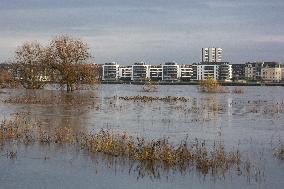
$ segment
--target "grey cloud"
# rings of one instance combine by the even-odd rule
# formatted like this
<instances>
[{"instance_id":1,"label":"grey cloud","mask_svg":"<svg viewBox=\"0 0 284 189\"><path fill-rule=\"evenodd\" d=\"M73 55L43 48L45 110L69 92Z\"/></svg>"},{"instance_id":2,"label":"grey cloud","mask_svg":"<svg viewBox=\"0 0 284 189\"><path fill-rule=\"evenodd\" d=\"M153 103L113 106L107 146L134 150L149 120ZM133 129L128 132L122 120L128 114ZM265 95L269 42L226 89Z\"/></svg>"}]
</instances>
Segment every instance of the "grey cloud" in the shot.
<instances>
[{"instance_id":1,"label":"grey cloud","mask_svg":"<svg viewBox=\"0 0 284 189\"><path fill-rule=\"evenodd\" d=\"M267 0L233 1L217 0L213 1L181 0L87 0L48 0L44 1L36 0L1 0L0 5L0 41L0 59L3 60L11 56L17 45L21 44L22 41L35 39L46 42L52 37L58 34L70 34L85 39L90 45L98 64L107 61L119 61L125 63L130 63L139 59L144 59L156 63L160 63L166 60L174 60L187 63L199 61L200 57L200 48L204 46L221 46L224 50L224 59L236 62L240 62L250 58L259 59L264 58L282 60L284 56L278 49L284 48L283 39L284 2L280 0L265 1Z\"/></svg>"}]
</instances>

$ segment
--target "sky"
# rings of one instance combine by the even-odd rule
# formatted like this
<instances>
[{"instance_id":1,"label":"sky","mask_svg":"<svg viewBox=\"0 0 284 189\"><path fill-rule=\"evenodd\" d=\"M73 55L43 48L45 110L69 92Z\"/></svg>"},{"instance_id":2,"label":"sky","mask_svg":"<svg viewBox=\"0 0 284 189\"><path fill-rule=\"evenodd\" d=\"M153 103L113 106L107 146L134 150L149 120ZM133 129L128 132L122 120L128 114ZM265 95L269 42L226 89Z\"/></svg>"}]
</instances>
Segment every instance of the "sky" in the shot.
<instances>
[{"instance_id":1,"label":"sky","mask_svg":"<svg viewBox=\"0 0 284 189\"><path fill-rule=\"evenodd\" d=\"M135 62L144 61L152 65L160 64L166 61L175 61L181 64L189 64L201 61L201 47L219 47L223 49L223 61L229 61L233 63L243 63L249 61L273 61L284 62L284 0L278 0L148 0L0 0L0 61L13 60L15 49L26 41L38 41L46 45L54 36L65 34L80 38L89 44L91 53L96 63L115 62L125 65L130 65Z\"/></svg>"}]
</instances>

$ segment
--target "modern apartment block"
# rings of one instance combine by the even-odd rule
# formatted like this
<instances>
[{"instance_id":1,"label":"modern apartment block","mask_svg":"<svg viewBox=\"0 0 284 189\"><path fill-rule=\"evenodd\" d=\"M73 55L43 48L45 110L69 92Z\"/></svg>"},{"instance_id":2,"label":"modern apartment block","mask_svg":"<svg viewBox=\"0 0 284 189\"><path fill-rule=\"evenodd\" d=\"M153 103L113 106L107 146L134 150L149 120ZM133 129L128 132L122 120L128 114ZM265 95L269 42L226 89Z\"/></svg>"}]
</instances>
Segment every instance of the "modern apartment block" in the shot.
<instances>
[{"instance_id":1,"label":"modern apartment block","mask_svg":"<svg viewBox=\"0 0 284 189\"><path fill-rule=\"evenodd\" d=\"M209 47L207 48L202 48L202 62L221 62L222 58L222 50L221 48Z\"/></svg>"},{"instance_id":2,"label":"modern apartment block","mask_svg":"<svg viewBox=\"0 0 284 189\"><path fill-rule=\"evenodd\" d=\"M232 66L228 63L230 62L217 62L219 63L213 62L201 62L201 63L193 65L193 70L196 70L196 77L193 71L193 75L192 79L195 80L202 80L206 79L210 77L216 80L221 80L225 81L233 79L232 78Z\"/></svg>"},{"instance_id":3,"label":"modern apartment block","mask_svg":"<svg viewBox=\"0 0 284 189\"><path fill-rule=\"evenodd\" d=\"M135 63L131 66L120 66L114 62L112 63L105 63L103 66L103 80L109 80L109 81L118 79L123 80L142 81L146 79L150 79L156 81L162 80L165 81L179 81L202 80L211 77L217 80L230 80L232 77L232 66L227 62L202 62L198 64L186 65L179 65L175 62L167 62L161 65L154 66L146 64L143 62Z\"/></svg>"},{"instance_id":4,"label":"modern apartment block","mask_svg":"<svg viewBox=\"0 0 284 189\"><path fill-rule=\"evenodd\" d=\"M180 74L179 65L175 62L166 62L166 63L162 65L162 71L163 69L162 76L162 80L168 80L172 81L177 80L180 78Z\"/></svg>"},{"instance_id":5,"label":"modern apartment block","mask_svg":"<svg viewBox=\"0 0 284 189\"><path fill-rule=\"evenodd\" d=\"M263 81L278 82L282 79L281 74L281 65L279 63L275 62L264 62L261 71L261 78Z\"/></svg>"},{"instance_id":6,"label":"modern apartment block","mask_svg":"<svg viewBox=\"0 0 284 189\"><path fill-rule=\"evenodd\" d=\"M263 66L263 62L247 62L245 68L245 79L250 80L261 80L261 70Z\"/></svg>"},{"instance_id":7,"label":"modern apartment block","mask_svg":"<svg viewBox=\"0 0 284 189\"><path fill-rule=\"evenodd\" d=\"M246 64L232 64L232 79L235 80L244 80L245 78L245 70Z\"/></svg>"},{"instance_id":8,"label":"modern apartment block","mask_svg":"<svg viewBox=\"0 0 284 189\"><path fill-rule=\"evenodd\" d=\"M204 80L208 78L212 78L216 80L218 80L219 76L219 65L207 63L201 63L197 65L197 80Z\"/></svg>"},{"instance_id":9,"label":"modern apartment block","mask_svg":"<svg viewBox=\"0 0 284 189\"><path fill-rule=\"evenodd\" d=\"M192 79L193 71L192 65L181 65L180 68L180 80L187 81L191 80Z\"/></svg>"},{"instance_id":10,"label":"modern apartment block","mask_svg":"<svg viewBox=\"0 0 284 189\"><path fill-rule=\"evenodd\" d=\"M138 63L134 63L134 65L132 65L132 73L131 80L144 80L148 78L150 78L150 65L146 65L145 62L142 62Z\"/></svg>"},{"instance_id":11,"label":"modern apartment block","mask_svg":"<svg viewBox=\"0 0 284 189\"><path fill-rule=\"evenodd\" d=\"M132 78L132 66L122 66L120 67L119 68L119 79L124 80L131 80Z\"/></svg>"},{"instance_id":12,"label":"modern apartment block","mask_svg":"<svg viewBox=\"0 0 284 189\"><path fill-rule=\"evenodd\" d=\"M117 80L119 76L119 66L116 62L112 62L110 63L106 63L102 66L103 70L102 75L102 80Z\"/></svg>"},{"instance_id":13,"label":"modern apartment block","mask_svg":"<svg viewBox=\"0 0 284 189\"><path fill-rule=\"evenodd\" d=\"M219 76L218 80L227 81L227 80L231 80L232 78L232 65L228 63L230 62L218 62L219 68Z\"/></svg>"},{"instance_id":14,"label":"modern apartment block","mask_svg":"<svg viewBox=\"0 0 284 189\"><path fill-rule=\"evenodd\" d=\"M157 65L159 66L150 66L150 71L149 69L150 75L150 79L155 81L162 80L162 74L163 70L161 65Z\"/></svg>"},{"instance_id":15,"label":"modern apartment block","mask_svg":"<svg viewBox=\"0 0 284 189\"><path fill-rule=\"evenodd\" d=\"M193 63L192 66L192 75L191 80L198 80L197 77L197 66L198 64L197 63Z\"/></svg>"}]
</instances>

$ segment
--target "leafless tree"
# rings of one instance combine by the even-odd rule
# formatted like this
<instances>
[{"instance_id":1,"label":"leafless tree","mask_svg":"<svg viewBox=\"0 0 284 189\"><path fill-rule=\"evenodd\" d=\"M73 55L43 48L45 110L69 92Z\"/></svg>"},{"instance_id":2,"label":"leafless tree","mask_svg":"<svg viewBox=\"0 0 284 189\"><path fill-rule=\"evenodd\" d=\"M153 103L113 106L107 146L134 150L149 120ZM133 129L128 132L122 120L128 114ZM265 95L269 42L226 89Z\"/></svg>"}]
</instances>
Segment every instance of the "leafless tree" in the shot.
<instances>
[{"instance_id":1,"label":"leafless tree","mask_svg":"<svg viewBox=\"0 0 284 189\"><path fill-rule=\"evenodd\" d=\"M50 63L50 67L54 70L54 77L61 85L66 86L67 92L71 92L75 89L74 86L83 82L88 83L93 83L96 79L97 71L95 66L91 64L87 64L90 57L89 49L88 45L81 40L65 35L55 37L51 42L48 50L48 54Z\"/></svg>"},{"instance_id":2,"label":"leafless tree","mask_svg":"<svg viewBox=\"0 0 284 189\"><path fill-rule=\"evenodd\" d=\"M16 58L16 64L14 65L14 69L18 69L17 70L19 74L19 78L22 84L25 88L32 89L37 89L42 87L45 83L43 77L46 77L45 71L47 67L44 61L45 57L45 53L46 51L44 47L37 42L36 41L34 42L25 42L22 46L18 47L15 53L16 53L15 60Z\"/></svg>"}]
</instances>

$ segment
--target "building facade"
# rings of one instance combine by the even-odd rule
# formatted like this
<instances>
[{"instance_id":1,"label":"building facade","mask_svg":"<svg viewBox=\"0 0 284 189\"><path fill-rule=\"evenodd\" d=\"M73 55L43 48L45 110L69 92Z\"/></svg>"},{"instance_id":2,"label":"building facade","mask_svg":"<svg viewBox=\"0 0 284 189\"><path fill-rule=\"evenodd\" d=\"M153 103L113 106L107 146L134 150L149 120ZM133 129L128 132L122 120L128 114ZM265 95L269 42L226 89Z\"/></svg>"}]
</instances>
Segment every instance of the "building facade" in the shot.
<instances>
[{"instance_id":1,"label":"building facade","mask_svg":"<svg viewBox=\"0 0 284 189\"><path fill-rule=\"evenodd\" d=\"M202 62L221 62L222 60L222 50L221 48L209 47L207 48L202 48Z\"/></svg>"},{"instance_id":2,"label":"building facade","mask_svg":"<svg viewBox=\"0 0 284 189\"><path fill-rule=\"evenodd\" d=\"M175 62L167 62L161 65L154 66L143 63L145 62L135 63L131 66L121 66L114 62L112 63L105 63L102 67L103 77L102 75L103 80L124 80L141 81L149 79L156 81L162 80L165 81L178 81L203 80L209 77L211 77L217 80L222 80L226 81L232 79L232 65L229 64L229 62L202 62L197 64L195 63L191 65L179 65Z\"/></svg>"},{"instance_id":3,"label":"building facade","mask_svg":"<svg viewBox=\"0 0 284 189\"><path fill-rule=\"evenodd\" d=\"M181 65L180 68L180 80L187 81L191 80L192 79L193 71L192 65Z\"/></svg>"},{"instance_id":4,"label":"building facade","mask_svg":"<svg viewBox=\"0 0 284 189\"><path fill-rule=\"evenodd\" d=\"M122 66L120 67L119 68L119 79L124 80L131 80L132 76L132 66Z\"/></svg>"},{"instance_id":5,"label":"building facade","mask_svg":"<svg viewBox=\"0 0 284 189\"><path fill-rule=\"evenodd\" d=\"M212 79L218 80L219 76L219 65L215 64L208 64L202 63L197 65L197 80L204 80L210 78L214 78Z\"/></svg>"},{"instance_id":6,"label":"building facade","mask_svg":"<svg viewBox=\"0 0 284 189\"><path fill-rule=\"evenodd\" d=\"M177 80L180 78L180 74L179 65L175 62L166 62L166 63L162 65L162 71L163 69L162 76L162 80L168 80L172 81Z\"/></svg>"},{"instance_id":7,"label":"building facade","mask_svg":"<svg viewBox=\"0 0 284 189\"><path fill-rule=\"evenodd\" d=\"M227 81L231 80L232 78L232 66L233 65L229 64L229 62L218 62L219 68L218 67L219 71L219 75L218 80Z\"/></svg>"},{"instance_id":8,"label":"building facade","mask_svg":"<svg viewBox=\"0 0 284 189\"><path fill-rule=\"evenodd\" d=\"M136 80L142 80L149 79L150 77L150 65L146 65L145 62L142 62L138 63L134 63L134 65L132 65L132 73L131 80L135 81Z\"/></svg>"},{"instance_id":9,"label":"building facade","mask_svg":"<svg viewBox=\"0 0 284 189\"><path fill-rule=\"evenodd\" d=\"M117 80L119 77L119 65L115 62L111 62L113 63L106 63L101 67L103 68L102 75L102 80Z\"/></svg>"},{"instance_id":10,"label":"building facade","mask_svg":"<svg viewBox=\"0 0 284 189\"><path fill-rule=\"evenodd\" d=\"M261 71L261 79L264 81L276 82L280 82L282 78L281 67L281 65L279 63L275 62L264 62Z\"/></svg>"},{"instance_id":11,"label":"building facade","mask_svg":"<svg viewBox=\"0 0 284 189\"><path fill-rule=\"evenodd\" d=\"M191 80L198 80L197 77L197 68L198 64L197 63L193 63L192 66L192 75Z\"/></svg>"},{"instance_id":12,"label":"building facade","mask_svg":"<svg viewBox=\"0 0 284 189\"><path fill-rule=\"evenodd\" d=\"M261 80L261 70L263 66L263 62L247 62L245 65L245 79L250 80Z\"/></svg>"},{"instance_id":13,"label":"building facade","mask_svg":"<svg viewBox=\"0 0 284 189\"><path fill-rule=\"evenodd\" d=\"M196 67L196 79L195 79L194 72L193 73L193 78L191 79L195 80L203 80L208 78L212 78L216 80L218 80L227 81L232 79L232 68L231 64L228 63L230 62L217 62L219 63L213 62L201 62L201 63L194 65L193 66L193 70L195 69L194 67Z\"/></svg>"},{"instance_id":14,"label":"building facade","mask_svg":"<svg viewBox=\"0 0 284 189\"><path fill-rule=\"evenodd\" d=\"M232 80L244 80L245 78L245 68L246 64L232 64Z\"/></svg>"},{"instance_id":15,"label":"building facade","mask_svg":"<svg viewBox=\"0 0 284 189\"><path fill-rule=\"evenodd\" d=\"M150 79L155 81L162 80L162 74L163 70L161 65L157 65L159 66L150 66L149 70L150 72Z\"/></svg>"}]
</instances>

